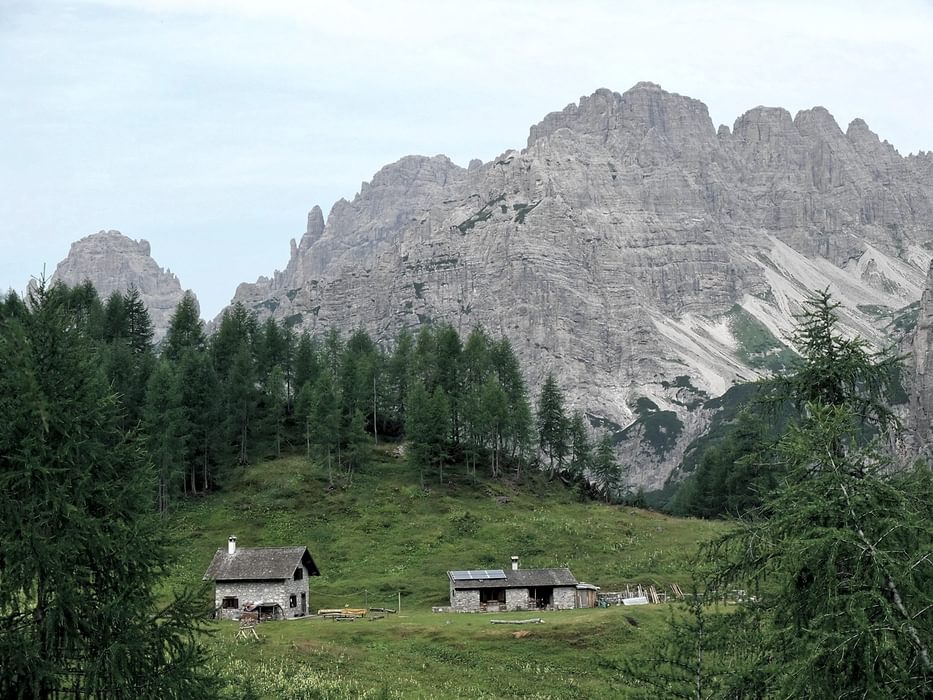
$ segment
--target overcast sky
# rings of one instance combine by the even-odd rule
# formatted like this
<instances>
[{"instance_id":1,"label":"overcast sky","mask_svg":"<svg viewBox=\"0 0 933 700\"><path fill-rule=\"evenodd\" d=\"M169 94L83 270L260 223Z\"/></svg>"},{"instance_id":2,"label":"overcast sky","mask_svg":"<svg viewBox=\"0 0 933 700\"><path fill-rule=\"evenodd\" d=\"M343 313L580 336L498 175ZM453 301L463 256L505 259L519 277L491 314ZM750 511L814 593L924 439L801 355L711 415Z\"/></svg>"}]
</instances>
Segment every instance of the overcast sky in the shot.
<instances>
[{"instance_id":1,"label":"overcast sky","mask_svg":"<svg viewBox=\"0 0 933 700\"><path fill-rule=\"evenodd\" d=\"M840 1L574 1L366 2L294 0L0 0L0 289L23 289L31 276L53 271L74 240L102 229L116 229L133 238L150 240L153 257L199 295L204 317L213 317L230 299L237 285L286 266L290 239L303 233L308 209L319 203L326 214L337 198L351 198L382 166L409 154L446 154L461 165L525 145L529 125L602 86L622 92L643 79L706 102L715 125L728 123L755 105L783 106L791 112L823 104L843 127L858 116L903 154L933 149L933 6L932 0Z\"/></svg>"}]
</instances>

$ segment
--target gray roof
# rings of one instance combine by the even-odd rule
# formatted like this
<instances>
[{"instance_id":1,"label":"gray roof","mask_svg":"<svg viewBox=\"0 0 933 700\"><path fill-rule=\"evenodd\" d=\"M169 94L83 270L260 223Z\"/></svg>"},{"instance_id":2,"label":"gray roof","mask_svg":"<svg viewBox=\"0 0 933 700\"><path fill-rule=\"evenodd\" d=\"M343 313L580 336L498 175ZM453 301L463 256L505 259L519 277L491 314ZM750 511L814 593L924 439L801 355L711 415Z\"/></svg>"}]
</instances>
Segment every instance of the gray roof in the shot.
<instances>
[{"instance_id":1,"label":"gray roof","mask_svg":"<svg viewBox=\"0 0 933 700\"><path fill-rule=\"evenodd\" d=\"M458 590L489 588L522 588L560 586L576 586L578 582L568 568L555 568L551 569L531 569L505 570L506 579L474 580L455 580L452 576L452 572L448 572L448 576L454 588Z\"/></svg>"},{"instance_id":2,"label":"gray roof","mask_svg":"<svg viewBox=\"0 0 933 700\"><path fill-rule=\"evenodd\" d=\"M238 548L234 554L229 554L226 549L218 549L203 578L207 580L282 580L291 578L300 564L304 563L310 575L321 575L306 547Z\"/></svg>"}]
</instances>

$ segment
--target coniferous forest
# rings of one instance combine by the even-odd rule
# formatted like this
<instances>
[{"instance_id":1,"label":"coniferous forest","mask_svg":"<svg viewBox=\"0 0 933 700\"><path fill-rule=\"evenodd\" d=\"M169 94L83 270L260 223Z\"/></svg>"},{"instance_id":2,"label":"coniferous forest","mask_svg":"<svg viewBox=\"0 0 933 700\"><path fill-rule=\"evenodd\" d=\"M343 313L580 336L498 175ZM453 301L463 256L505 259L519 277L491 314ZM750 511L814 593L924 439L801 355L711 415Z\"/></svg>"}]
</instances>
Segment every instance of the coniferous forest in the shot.
<instances>
[{"instance_id":1,"label":"coniferous forest","mask_svg":"<svg viewBox=\"0 0 933 700\"><path fill-rule=\"evenodd\" d=\"M416 333L402 332L385 348L360 329L346 336L333 329L320 337L298 332L270 318L263 323L239 304L223 314L215 333L207 337L194 300L187 295L175 310L165 339L155 348L151 321L135 289L101 300L90 283L72 289L59 285L42 293L54 298L74 320L76 331L84 337L117 401L123 430L133 430L145 443L158 472L157 505L162 513L179 497L223 488L232 468L257 460L300 451L330 465L334 479L350 482L369 441L406 441L410 459L421 467L421 481L445 479L445 470L483 471L496 478L538 465L539 447L549 473L584 485L589 470L594 496L620 497L621 469L614 459L597 460L581 414L568 414L560 388L550 376L533 405L522 370L508 340L494 338L478 327L464 339L450 325L424 326ZM4 315L12 318L29 307L12 294L6 301Z\"/></svg>"}]
</instances>

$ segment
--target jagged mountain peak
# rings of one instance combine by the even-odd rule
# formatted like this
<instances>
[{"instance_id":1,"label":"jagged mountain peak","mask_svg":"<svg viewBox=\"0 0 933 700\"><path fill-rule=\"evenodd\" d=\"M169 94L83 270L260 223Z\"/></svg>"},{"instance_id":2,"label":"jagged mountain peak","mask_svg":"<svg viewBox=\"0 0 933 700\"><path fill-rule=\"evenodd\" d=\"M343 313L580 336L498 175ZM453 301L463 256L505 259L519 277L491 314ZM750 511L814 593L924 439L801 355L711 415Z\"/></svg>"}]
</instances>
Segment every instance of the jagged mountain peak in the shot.
<instances>
[{"instance_id":1,"label":"jagged mountain peak","mask_svg":"<svg viewBox=\"0 0 933 700\"><path fill-rule=\"evenodd\" d=\"M652 130L657 130L666 137L685 133L711 139L716 134L706 106L698 100L663 90L659 85L649 82L640 82L622 94L601 87L590 95L581 97L578 103L571 103L561 111L548 114L542 121L531 127L527 144L528 149L536 143L547 139L560 129L567 129L580 134L605 134L611 131L621 131L641 136Z\"/></svg>"},{"instance_id":2,"label":"jagged mountain peak","mask_svg":"<svg viewBox=\"0 0 933 700\"><path fill-rule=\"evenodd\" d=\"M933 247L933 173L921 158L906 160L887 150L883 161L871 156L870 139L859 123L843 133L827 110L815 107L792 116L783 108L754 107L717 134L704 103L642 82L623 94L602 88L531 126L526 148L463 169L443 156L409 156L381 169L353 200L335 203L319 236L293 248L286 271L237 289L236 301L304 329L365 327L376 337L389 338L399 329L444 320L466 333L476 324L508 336L527 367L532 388L554 371L573 405L587 412L593 424L619 431L621 457L638 465L632 482L648 487L659 486L677 461L687 439L705 426L702 404L734 383L761 377L785 358L782 339L808 290L830 287L842 302L848 328L882 342L887 315L918 300Z\"/></svg>"}]
</instances>

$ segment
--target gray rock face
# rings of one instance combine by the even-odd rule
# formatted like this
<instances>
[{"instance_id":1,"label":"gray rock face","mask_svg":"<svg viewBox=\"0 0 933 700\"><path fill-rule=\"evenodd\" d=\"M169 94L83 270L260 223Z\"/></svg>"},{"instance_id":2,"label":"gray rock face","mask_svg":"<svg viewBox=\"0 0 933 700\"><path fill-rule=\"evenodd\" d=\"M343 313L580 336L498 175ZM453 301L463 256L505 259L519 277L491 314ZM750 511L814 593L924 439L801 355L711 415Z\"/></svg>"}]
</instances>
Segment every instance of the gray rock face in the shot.
<instances>
[{"instance_id":1,"label":"gray rock face","mask_svg":"<svg viewBox=\"0 0 933 700\"><path fill-rule=\"evenodd\" d=\"M323 226L314 212L284 271L239 287L233 300L306 330L362 327L384 339L401 328L444 319L465 333L478 324L509 337L528 370L534 392L548 372L554 372L573 407L586 411L593 425L623 428L639 416L653 419L620 444L620 457L633 466L632 485L661 487L691 438L707 427L701 401L721 394L734 382L761 377L808 290L829 287L842 302L847 326L880 343L887 317L920 298L933 246L933 154L903 157L856 119L844 133L821 106L792 116L784 109L758 107L739 117L731 129L713 126L704 103L641 82L623 95L602 89L531 126L526 148L462 169L443 156L405 158L380 170L352 201L337 201Z\"/></svg>"},{"instance_id":2,"label":"gray rock face","mask_svg":"<svg viewBox=\"0 0 933 700\"><path fill-rule=\"evenodd\" d=\"M136 241L125 236L118 231L110 230L96 233L85 237L72 244L68 256L58 264L50 281L60 281L71 286L80 285L87 279L92 283L103 301L114 291L124 293L132 286L136 287L151 316L154 329L154 341L159 342L164 336L168 328L170 319L184 293L178 278L169 270L161 268L150 255L150 244L145 240Z\"/></svg>"},{"instance_id":3,"label":"gray rock face","mask_svg":"<svg viewBox=\"0 0 933 700\"><path fill-rule=\"evenodd\" d=\"M921 299L915 329L908 348L912 373L911 402L911 425L918 449L928 454L933 440L933 265L932 263L927 278L927 284Z\"/></svg>"}]
</instances>

